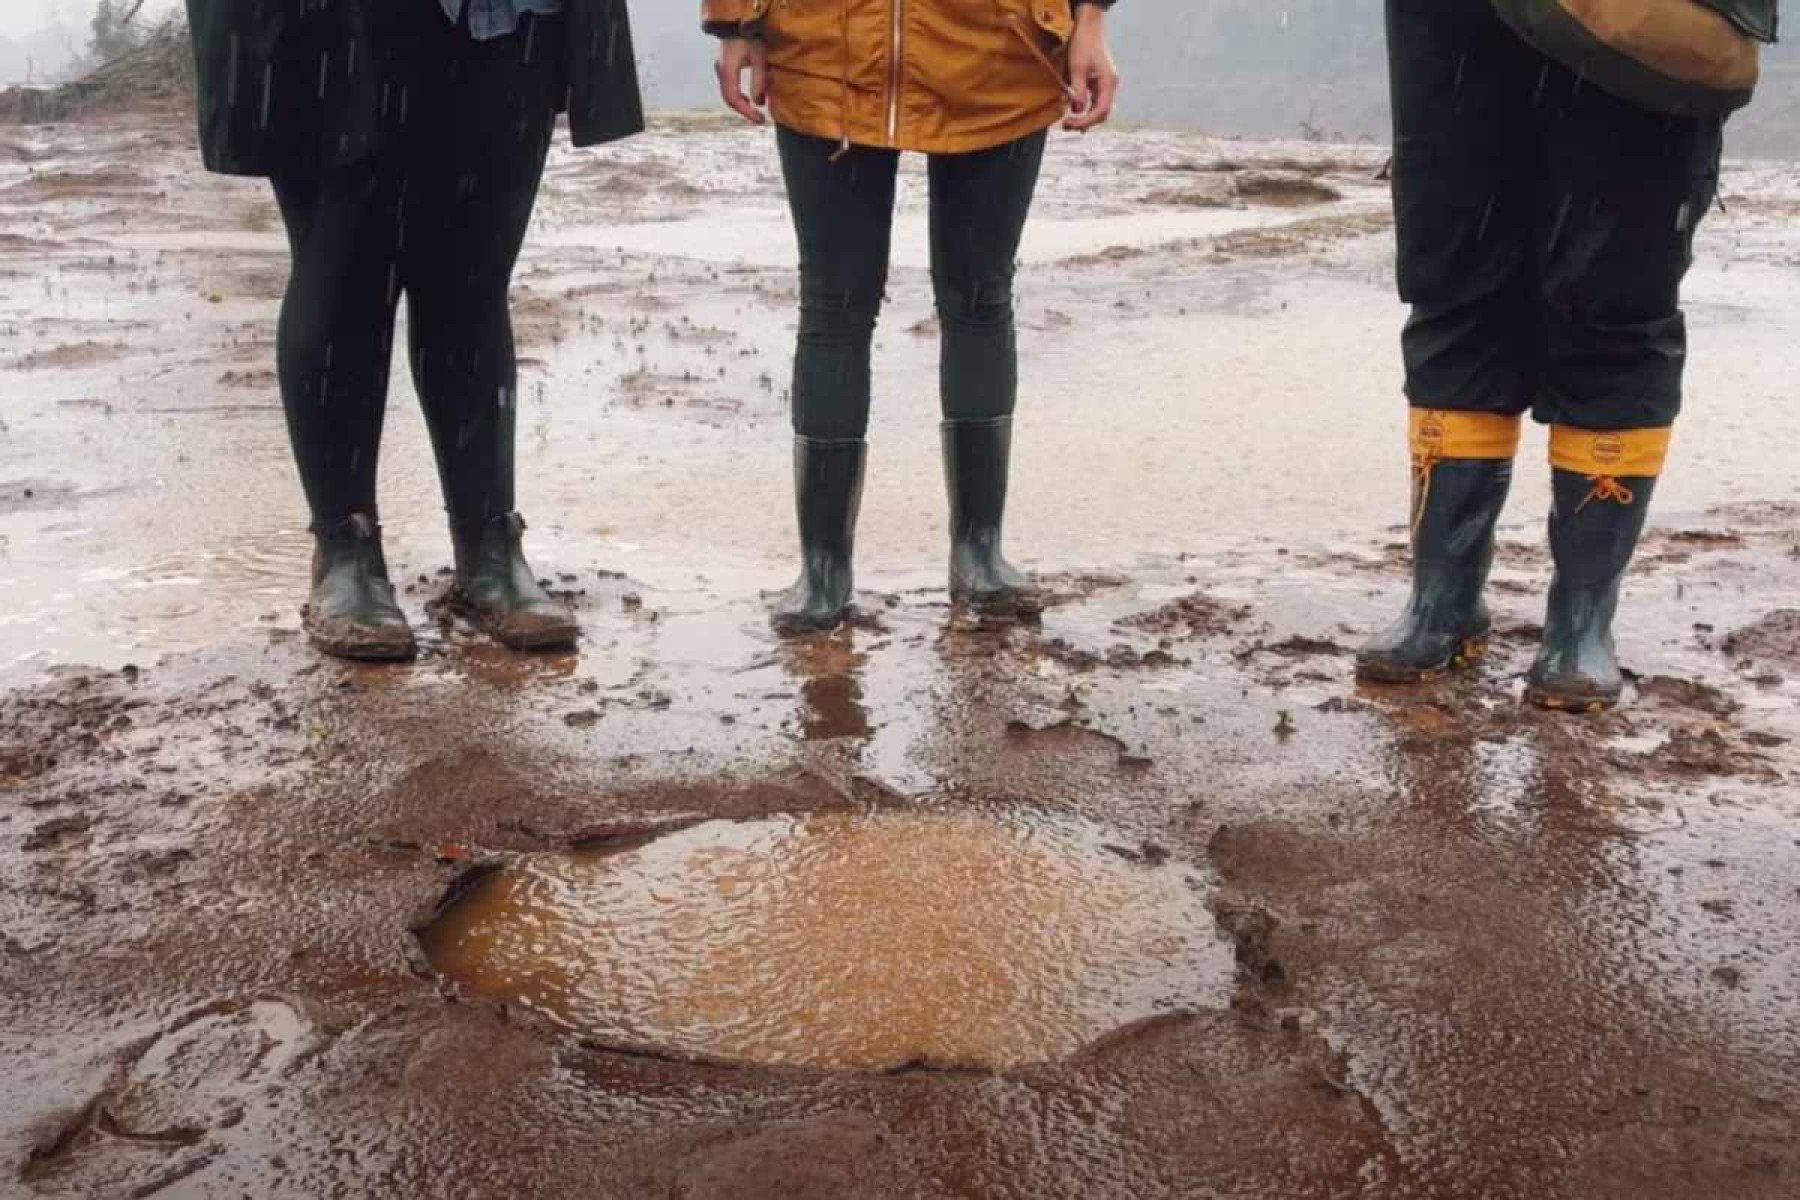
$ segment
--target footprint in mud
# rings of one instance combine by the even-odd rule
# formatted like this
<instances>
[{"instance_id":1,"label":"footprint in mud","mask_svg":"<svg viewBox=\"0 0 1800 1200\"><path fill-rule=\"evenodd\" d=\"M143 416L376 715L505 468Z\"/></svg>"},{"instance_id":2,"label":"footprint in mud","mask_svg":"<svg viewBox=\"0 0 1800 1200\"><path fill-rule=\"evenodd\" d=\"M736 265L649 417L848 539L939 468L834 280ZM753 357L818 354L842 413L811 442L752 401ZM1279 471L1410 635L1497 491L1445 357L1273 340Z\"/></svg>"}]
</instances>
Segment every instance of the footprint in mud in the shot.
<instances>
[{"instance_id":1,"label":"footprint in mud","mask_svg":"<svg viewBox=\"0 0 1800 1200\"><path fill-rule=\"evenodd\" d=\"M204 1167L220 1150L214 1135L237 1126L251 1109L316 1043L311 1026L296 1008L276 1000L258 1000L251 1003L209 1006L158 1036L120 1064L112 1083L68 1122L53 1139L32 1152L21 1174L41 1195L148 1195Z\"/></svg>"},{"instance_id":2,"label":"footprint in mud","mask_svg":"<svg viewBox=\"0 0 1800 1200\"><path fill-rule=\"evenodd\" d=\"M1736 659L1750 661L1759 666L1790 670L1800 666L1800 609L1779 609L1732 633L1724 640L1723 651Z\"/></svg>"}]
</instances>

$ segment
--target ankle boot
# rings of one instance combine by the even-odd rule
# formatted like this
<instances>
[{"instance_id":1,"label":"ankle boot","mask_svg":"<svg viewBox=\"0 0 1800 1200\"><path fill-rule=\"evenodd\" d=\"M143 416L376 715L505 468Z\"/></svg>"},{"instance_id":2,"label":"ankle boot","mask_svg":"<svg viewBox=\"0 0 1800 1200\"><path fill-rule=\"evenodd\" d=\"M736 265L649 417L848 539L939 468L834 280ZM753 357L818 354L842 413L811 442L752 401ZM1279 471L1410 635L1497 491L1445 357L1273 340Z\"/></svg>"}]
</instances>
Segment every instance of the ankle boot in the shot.
<instances>
[{"instance_id":1,"label":"ankle boot","mask_svg":"<svg viewBox=\"0 0 1800 1200\"><path fill-rule=\"evenodd\" d=\"M1550 589L1543 645L1528 678L1527 697L1534 704L1551 710L1601 712L1615 705L1623 692L1623 677L1616 655L1612 630L1621 584L1639 542L1656 482L1652 477L1621 479L1556 469L1553 473L1554 500L1549 530L1555 575Z\"/></svg>"},{"instance_id":2,"label":"ankle boot","mask_svg":"<svg viewBox=\"0 0 1800 1200\"><path fill-rule=\"evenodd\" d=\"M411 658L417 651L415 638L396 600L383 555L380 527L372 515L356 513L338 525L316 530L311 595L303 610L303 626L312 644L329 655L360 661L398 661Z\"/></svg>"},{"instance_id":3,"label":"ankle boot","mask_svg":"<svg viewBox=\"0 0 1800 1200\"><path fill-rule=\"evenodd\" d=\"M1035 616L1043 610L1042 594L1024 573L1007 562L1002 550L1003 524L1009 481L1012 423L1010 417L990 420L945 422L942 428L943 451L951 520L950 591L952 601L991 615Z\"/></svg>"},{"instance_id":4,"label":"ankle boot","mask_svg":"<svg viewBox=\"0 0 1800 1200\"><path fill-rule=\"evenodd\" d=\"M1357 675L1364 680L1391 683L1418 683L1483 656L1492 623L1483 596L1493 558L1497 523L1508 497L1513 471L1511 459L1448 459L1422 465L1414 505L1412 594L1400 621L1362 647L1357 658Z\"/></svg>"},{"instance_id":5,"label":"ankle boot","mask_svg":"<svg viewBox=\"0 0 1800 1200\"><path fill-rule=\"evenodd\" d=\"M862 496L867 452L865 440L826 441L797 436L793 445L796 500L803 564L798 582L777 601L771 617L775 627L784 632L799 633L835 629L842 621L854 594L854 543Z\"/></svg>"},{"instance_id":6,"label":"ankle boot","mask_svg":"<svg viewBox=\"0 0 1800 1200\"><path fill-rule=\"evenodd\" d=\"M537 580L521 549L526 523L518 513L506 513L473 528L454 530L456 578L451 597L454 610L508 648L529 651L573 648L579 636L579 627L566 605L550 596Z\"/></svg>"}]
</instances>

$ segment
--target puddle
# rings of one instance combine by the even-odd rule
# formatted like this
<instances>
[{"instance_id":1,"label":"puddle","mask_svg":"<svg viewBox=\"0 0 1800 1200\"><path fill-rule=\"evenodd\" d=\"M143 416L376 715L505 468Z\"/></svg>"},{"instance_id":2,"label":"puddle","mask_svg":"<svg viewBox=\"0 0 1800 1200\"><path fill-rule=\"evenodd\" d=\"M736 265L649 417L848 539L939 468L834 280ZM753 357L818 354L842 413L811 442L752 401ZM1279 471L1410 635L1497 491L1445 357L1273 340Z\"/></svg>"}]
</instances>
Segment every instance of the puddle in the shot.
<instances>
[{"instance_id":1,"label":"puddle","mask_svg":"<svg viewBox=\"0 0 1800 1200\"><path fill-rule=\"evenodd\" d=\"M438 970L481 996L527 1007L602 1044L714 1061L828 1069L883 1069L912 1064L1003 1069L1066 1057L1121 1027L1171 1011L1226 1005L1233 979L1234 961L1206 907L1205 876L1189 866L1118 847L1090 823L1032 815L998 819L971 815L831 813L745 822L708 822L629 849L531 856L490 877L453 905L422 935L426 953Z\"/></svg>"}]
</instances>

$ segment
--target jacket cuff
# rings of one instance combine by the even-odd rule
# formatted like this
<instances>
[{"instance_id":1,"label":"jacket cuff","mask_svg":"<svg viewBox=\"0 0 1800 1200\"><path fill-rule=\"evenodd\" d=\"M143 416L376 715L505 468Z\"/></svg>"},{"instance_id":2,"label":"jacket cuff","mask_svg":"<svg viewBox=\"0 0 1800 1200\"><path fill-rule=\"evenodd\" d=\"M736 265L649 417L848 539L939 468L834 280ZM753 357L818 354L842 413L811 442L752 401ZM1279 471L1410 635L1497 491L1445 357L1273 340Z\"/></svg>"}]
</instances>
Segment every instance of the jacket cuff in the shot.
<instances>
[{"instance_id":1,"label":"jacket cuff","mask_svg":"<svg viewBox=\"0 0 1800 1200\"><path fill-rule=\"evenodd\" d=\"M703 29L710 35L727 38L759 36L762 23L768 16L773 0L702 0L701 13Z\"/></svg>"}]
</instances>

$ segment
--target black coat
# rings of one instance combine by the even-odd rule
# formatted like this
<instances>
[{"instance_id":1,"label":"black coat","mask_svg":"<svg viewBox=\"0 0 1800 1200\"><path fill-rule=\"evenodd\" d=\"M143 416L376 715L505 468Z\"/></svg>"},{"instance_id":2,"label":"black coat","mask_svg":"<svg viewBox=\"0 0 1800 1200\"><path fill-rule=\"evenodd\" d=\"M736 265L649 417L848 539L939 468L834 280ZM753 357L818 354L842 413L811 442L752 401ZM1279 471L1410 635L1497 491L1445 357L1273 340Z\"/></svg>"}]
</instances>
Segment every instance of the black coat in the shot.
<instances>
[{"instance_id":1,"label":"black coat","mask_svg":"<svg viewBox=\"0 0 1800 1200\"><path fill-rule=\"evenodd\" d=\"M227 174L259 176L306 173L354 162L380 149L400 117L403 70L386 34L392 27L394 6L435 0L187 0L197 70L200 144L207 169ZM625 0L565 0L566 105L575 144L586 146L622 138L643 130L643 112Z\"/></svg>"}]
</instances>

